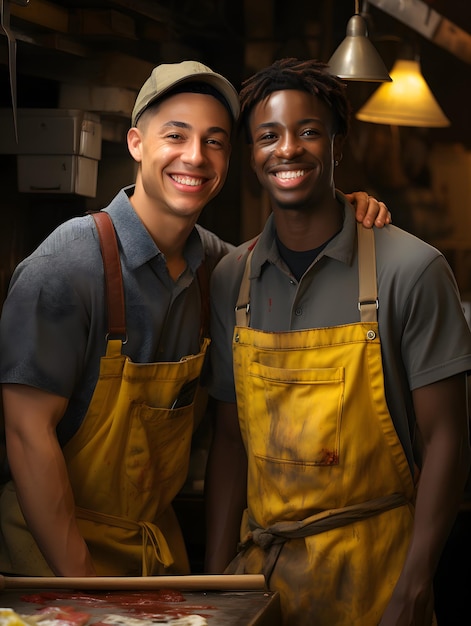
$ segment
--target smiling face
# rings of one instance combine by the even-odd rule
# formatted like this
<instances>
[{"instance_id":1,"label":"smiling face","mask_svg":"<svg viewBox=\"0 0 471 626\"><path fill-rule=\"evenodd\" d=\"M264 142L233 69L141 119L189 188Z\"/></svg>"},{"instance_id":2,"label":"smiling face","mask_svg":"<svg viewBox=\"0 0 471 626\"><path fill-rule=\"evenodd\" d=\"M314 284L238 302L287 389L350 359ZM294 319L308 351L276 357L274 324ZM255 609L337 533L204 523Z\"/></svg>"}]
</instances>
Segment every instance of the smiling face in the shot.
<instances>
[{"instance_id":1,"label":"smiling face","mask_svg":"<svg viewBox=\"0 0 471 626\"><path fill-rule=\"evenodd\" d=\"M334 183L333 178L334 160L340 156L343 138L334 134L332 112L318 97L304 91L288 89L274 92L253 107L249 121L252 143L252 161L253 167L262 186L268 191L273 209L314 210L317 205L327 199L331 201L334 195Z\"/></svg>"},{"instance_id":2,"label":"smiling face","mask_svg":"<svg viewBox=\"0 0 471 626\"><path fill-rule=\"evenodd\" d=\"M226 179L231 149L230 137L232 125L230 114L221 102L211 95L192 93L180 93L167 98L144 113L136 128L132 128L128 133L128 145L131 155L140 165L136 186L136 192L142 201L145 197L146 209L191 219L195 221L206 204L219 193Z\"/></svg>"}]
</instances>

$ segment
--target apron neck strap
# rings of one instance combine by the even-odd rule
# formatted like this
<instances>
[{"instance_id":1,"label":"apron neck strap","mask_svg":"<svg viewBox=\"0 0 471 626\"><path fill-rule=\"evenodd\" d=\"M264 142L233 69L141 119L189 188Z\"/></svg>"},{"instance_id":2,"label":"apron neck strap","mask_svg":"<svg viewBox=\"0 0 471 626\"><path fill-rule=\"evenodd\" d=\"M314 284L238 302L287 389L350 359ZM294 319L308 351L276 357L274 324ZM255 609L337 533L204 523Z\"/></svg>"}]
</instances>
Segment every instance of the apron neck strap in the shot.
<instances>
[{"instance_id":1,"label":"apron neck strap","mask_svg":"<svg viewBox=\"0 0 471 626\"><path fill-rule=\"evenodd\" d=\"M367 229L357 223L358 251L359 295L358 304L361 322L377 322L377 312L378 306L375 249L374 229ZM252 248L247 257L235 310L236 326L248 327L250 323L250 267L254 248Z\"/></svg>"},{"instance_id":2,"label":"apron neck strap","mask_svg":"<svg viewBox=\"0 0 471 626\"><path fill-rule=\"evenodd\" d=\"M241 283L237 302L235 308L236 326L248 327L250 323L250 278L249 278L251 262L254 248L250 249L250 250L247 258Z\"/></svg>"},{"instance_id":3,"label":"apron neck strap","mask_svg":"<svg viewBox=\"0 0 471 626\"><path fill-rule=\"evenodd\" d=\"M377 317L378 304L377 289L376 264L374 231L372 227L368 229L357 223L358 249L359 294L358 307L360 311L360 316L361 322L377 322Z\"/></svg>"},{"instance_id":4,"label":"apron neck strap","mask_svg":"<svg viewBox=\"0 0 471 626\"><path fill-rule=\"evenodd\" d=\"M100 246L103 259L105 278L108 330L107 338L115 339L120 338L126 341L126 329L125 312L124 293L121 266L118 247L115 230L111 218L108 213L102 211L91 213L95 222L99 238Z\"/></svg>"}]
</instances>

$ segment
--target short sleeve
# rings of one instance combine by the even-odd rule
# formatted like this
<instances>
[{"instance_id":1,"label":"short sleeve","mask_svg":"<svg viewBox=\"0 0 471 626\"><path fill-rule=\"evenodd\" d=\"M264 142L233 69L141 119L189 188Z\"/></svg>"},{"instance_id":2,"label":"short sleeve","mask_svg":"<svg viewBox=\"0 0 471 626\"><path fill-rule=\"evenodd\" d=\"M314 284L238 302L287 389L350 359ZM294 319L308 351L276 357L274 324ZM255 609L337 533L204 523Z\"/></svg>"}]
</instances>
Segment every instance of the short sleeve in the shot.
<instances>
[{"instance_id":1,"label":"short sleeve","mask_svg":"<svg viewBox=\"0 0 471 626\"><path fill-rule=\"evenodd\" d=\"M18 266L13 275L3 309L0 324L0 380L4 383L17 383L31 386L69 398L77 382L82 376L89 337L90 321L90 311L94 305L93 296L95 282L103 279L91 258L101 254L97 245L84 247L82 235L70 234L59 228L29 257Z\"/></svg>"},{"instance_id":2,"label":"short sleeve","mask_svg":"<svg viewBox=\"0 0 471 626\"><path fill-rule=\"evenodd\" d=\"M451 269L442 255L437 255L417 278L409 293L404 305L402 324L403 328L401 346L403 361L406 367L411 389L415 389L468 370L471 364L471 332L465 318L457 286Z\"/></svg>"}]
</instances>

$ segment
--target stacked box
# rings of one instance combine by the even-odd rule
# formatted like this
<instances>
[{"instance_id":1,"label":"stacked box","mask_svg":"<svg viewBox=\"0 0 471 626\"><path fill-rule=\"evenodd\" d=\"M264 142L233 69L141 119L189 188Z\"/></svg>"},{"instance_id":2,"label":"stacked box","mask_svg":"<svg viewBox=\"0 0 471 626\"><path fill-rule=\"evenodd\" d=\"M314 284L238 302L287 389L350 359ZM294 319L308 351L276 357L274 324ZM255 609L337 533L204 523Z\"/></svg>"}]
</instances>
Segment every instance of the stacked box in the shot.
<instances>
[{"instance_id":1,"label":"stacked box","mask_svg":"<svg viewBox=\"0 0 471 626\"><path fill-rule=\"evenodd\" d=\"M37 109L20 108L17 112L18 143L15 136L12 110L6 109L0 110L0 131L2 138L0 145L0 153L17 155L18 169L18 191L30 193L71 193L95 198L98 172L98 163L101 157L101 123L98 114L72 109Z\"/></svg>"}]
</instances>

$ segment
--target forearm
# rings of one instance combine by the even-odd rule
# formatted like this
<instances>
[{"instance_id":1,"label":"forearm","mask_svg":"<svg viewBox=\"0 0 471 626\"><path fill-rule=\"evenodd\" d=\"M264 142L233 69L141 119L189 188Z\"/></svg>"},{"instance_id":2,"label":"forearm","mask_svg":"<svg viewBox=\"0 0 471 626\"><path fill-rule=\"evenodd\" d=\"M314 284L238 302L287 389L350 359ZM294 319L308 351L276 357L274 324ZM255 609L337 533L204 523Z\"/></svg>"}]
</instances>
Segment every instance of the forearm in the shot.
<instances>
[{"instance_id":1,"label":"forearm","mask_svg":"<svg viewBox=\"0 0 471 626\"><path fill-rule=\"evenodd\" d=\"M402 570L389 603L380 622L380 626L427 625L431 623L433 608L433 581L440 557L462 500L463 492L470 465L469 434L464 375L459 375L416 390L413 393L419 435L423 444L423 459L418 484L412 537Z\"/></svg>"},{"instance_id":2,"label":"forearm","mask_svg":"<svg viewBox=\"0 0 471 626\"><path fill-rule=\"evenodd\" d=\"M415 624L427 626L431 623L434 602L433 597L433 581L439 560L459 507L466 474L467 454L456 448L455 462L451 461L453 454L447 454L442 458L443 451L431 445L422 468L417 494L412 538L402 571L390 601L380 622L380 626L391 626Z\"/></svg>"},{"instance_id":3,"label":"forearm","mask_svg":"<svg viewBox=\"0 0 471 626\"><path fill-rule=\"evenodd\" d=\"M77 527L74 500L62 452L54 436L50 435L33 444L11 436L8 445L13 478L17 492L19 503L28 526L50 568L58 576L89 576L95 574L87 546Z\"/></svg>"},{"instance_id":4,"label":"forearm","mask_svg":"<svg viewBox=\"0 0 471 626\"><path fill-rule=\"evenodd\" d=\"M463 491L469 471L469 448L465 442L447 438L444 434L440 441L438 437L429 445L424 460L418 486L415 510L414 531L404 568L405 574L413 572L431 580L436 569L442 551L462 501Z\"/></svg>"},{"instance_id":5,"label":"forearm","mask_svg":"<svg viewBox=\"0 0 471 626\"><path fill-rule=\"evenodd\" d=\"M47 563L55 574L61 576L86 576L95 574L87 546L77 527L74 500L64 457L56 436L56 428L67 407L67 399L29 386L12 384L2 386L6 438L8 458L20 505L27 524Z\"/></svg>"},{"instance_id":6,"label":"forearm","mask_svg":"<svg viewBox=\"0 0 471 626\"><path fill-rule=\"evenodd\" d=\"M414 569L432 577L438 563L442 551L462 501L464 488L469 473L471 458L468 421L466 375L459 375L414 392L414 401L418 423L418 430L423 443L423 458L417 491L413 538L405 565L405 570Z\"/></svg>"}]
</instances>

